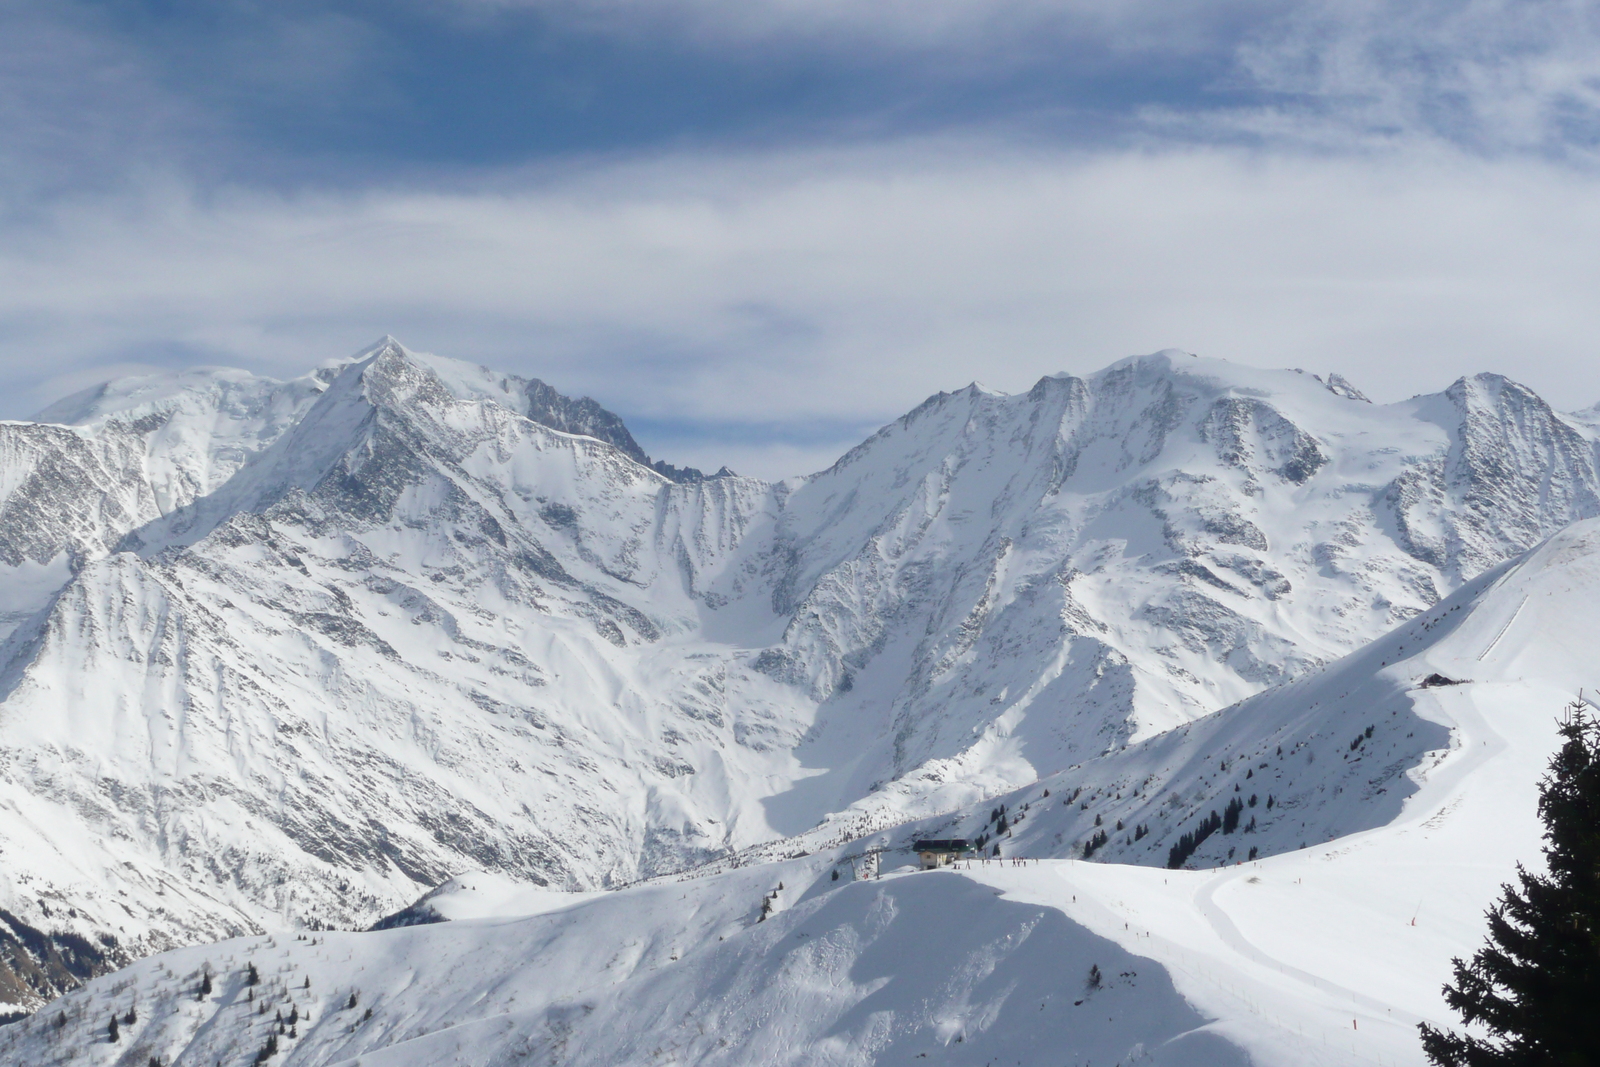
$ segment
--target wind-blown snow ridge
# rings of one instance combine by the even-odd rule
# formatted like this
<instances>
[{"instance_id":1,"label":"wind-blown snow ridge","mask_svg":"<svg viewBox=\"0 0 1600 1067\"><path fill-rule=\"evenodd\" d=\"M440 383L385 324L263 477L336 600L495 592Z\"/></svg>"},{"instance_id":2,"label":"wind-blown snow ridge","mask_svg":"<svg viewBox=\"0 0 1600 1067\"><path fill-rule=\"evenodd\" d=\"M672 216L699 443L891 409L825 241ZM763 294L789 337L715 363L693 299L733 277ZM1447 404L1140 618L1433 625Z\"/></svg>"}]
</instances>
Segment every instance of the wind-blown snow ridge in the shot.
<instances>
[{"instance_id":1,"label":"wind-blown snow ridge","mask_svg":"<svg viewBox=\"0 0 1600 1067\"><path fill-rule=\"evenodd\" d=\"M1341 657L1569 522L1600 512L1593 429L1505 379L1483 375L1399 405L1367 404L1349 384L1166 353L1123 361L1090 377L1052 376L1017 397L975 388L935 396L816 475L775 484L731 476L692 481L647 465L615 415L537 384L385 343L288 384L218 370L112 384L48 411L59 422L0 423L0 810L0 910L38 969L3 978L15 1003L31 1004L105 966L198 938L368 923L465 869L573 890L612 886L699 865L824 823L823 836L970 809L1121 751ZM1106 853L1160 862L1172 841L1153 837ZM1085 829L1062 823L1062 849L1080 844ZM1194 728L1162 742L1180 760Z\"/></svg>"}]
</instances>

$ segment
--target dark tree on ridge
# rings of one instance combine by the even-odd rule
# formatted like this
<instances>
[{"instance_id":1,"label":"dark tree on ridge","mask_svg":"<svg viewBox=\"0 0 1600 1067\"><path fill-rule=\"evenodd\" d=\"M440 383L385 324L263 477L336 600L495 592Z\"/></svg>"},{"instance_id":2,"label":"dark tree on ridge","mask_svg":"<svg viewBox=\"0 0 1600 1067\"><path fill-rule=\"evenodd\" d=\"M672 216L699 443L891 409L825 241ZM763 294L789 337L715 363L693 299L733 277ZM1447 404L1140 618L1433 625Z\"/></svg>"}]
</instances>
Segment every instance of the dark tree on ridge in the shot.
<instances>
[{"instance_id":1,"label":"dark tree on ridge","mask_svg":"<svg viewBox=\"0 0 1600 1067\"><path fill-rule=\"evenodd\" d=\"M1600 1027L1596 1026L1600 997L1600 727L1581 702L1569 706L1560 728L1563 743L1541 784L1539 812L1545 826L1547 875L1535 875L1518 866L1516 883L1504 885L1501 899L1488 911L1489 937L1470 962L1454 959L1454 979L1444 989L1448 1004L1476 1034L1444 1032L1422 1023L1422 1044L1430 1060L1441 1067L1595 1067L1600 1064Z\"/></svg>"}]
</instances>

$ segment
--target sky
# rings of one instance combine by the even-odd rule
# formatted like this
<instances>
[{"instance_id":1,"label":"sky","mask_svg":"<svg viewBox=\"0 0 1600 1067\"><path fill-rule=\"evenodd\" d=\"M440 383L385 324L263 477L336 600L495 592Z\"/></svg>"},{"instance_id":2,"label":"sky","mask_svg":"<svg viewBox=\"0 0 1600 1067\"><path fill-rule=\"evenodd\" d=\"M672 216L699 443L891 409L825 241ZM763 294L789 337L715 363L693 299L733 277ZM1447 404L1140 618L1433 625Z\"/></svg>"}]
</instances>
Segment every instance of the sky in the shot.
<instances>
[{"instance_id":1,"label":"sky","mask_svg":"<svg viewBox=\"0 0 1600 1067\"><path fill-rule=\"evenodd\" d=\"M1018 392L1050 372L1088 373L1124 356L1173 347L1259 366L1340 372L1380 402L1441 389L1465 373L1505 372L1567 410L1600 402L1600 297L1600 5L1572 0L649 0L48 0L0 0L0 417L23 418L60 396L114 376L211 363L290 377L391 334L411 347L540 378L617 410L653 456L774 478L815 470L931 393L973 382Z\"/></svg>"}]
</instances>

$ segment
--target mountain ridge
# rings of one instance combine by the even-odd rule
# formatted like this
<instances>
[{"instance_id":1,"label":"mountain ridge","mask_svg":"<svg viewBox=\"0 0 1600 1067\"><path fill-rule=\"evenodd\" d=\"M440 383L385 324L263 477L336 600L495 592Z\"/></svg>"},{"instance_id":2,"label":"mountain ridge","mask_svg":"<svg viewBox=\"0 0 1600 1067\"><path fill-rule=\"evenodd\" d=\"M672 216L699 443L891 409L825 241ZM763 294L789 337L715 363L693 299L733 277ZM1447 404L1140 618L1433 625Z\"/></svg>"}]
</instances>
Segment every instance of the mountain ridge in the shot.
<instances>
[{"instance_id":1,"label":"mountain ridge","mask_svg":"<svg viewBox=\"0 0 1600 1067\"><path fill-rule=\"evenodd\" d=\"M1048 376L1023 395L972 387L932 397L816 475L773 483L735 476L676 481L615 443L550 427L527 415L529 382L382 342L363 355L220 408L183 390L118 411L106 392L76 403L93 425L6 424L0 533L28 532L33 548L5 557L6 695L0 706L0 807L26 818L0 833L0 853L26 859L0 879L0 904L21 928L78 939L116 938L103 966L189 940L260 930L367 924L465 868L578 890L614 886L694 866L803 831L910 822L964 809L1128 747L1337 660L1565 524L1597 512L1595 435L1512 382L1480 376L1400 405L1371 405L1311 375L1255 370L1171 352L1121 361L1092 376ZM89 471L64 523L38 506L56 484L37 472L82 455ZM183 443L169 467L151 466L154 402ZM25 1000L65 987L17 978Z\"/></svg>"}]
</instances>

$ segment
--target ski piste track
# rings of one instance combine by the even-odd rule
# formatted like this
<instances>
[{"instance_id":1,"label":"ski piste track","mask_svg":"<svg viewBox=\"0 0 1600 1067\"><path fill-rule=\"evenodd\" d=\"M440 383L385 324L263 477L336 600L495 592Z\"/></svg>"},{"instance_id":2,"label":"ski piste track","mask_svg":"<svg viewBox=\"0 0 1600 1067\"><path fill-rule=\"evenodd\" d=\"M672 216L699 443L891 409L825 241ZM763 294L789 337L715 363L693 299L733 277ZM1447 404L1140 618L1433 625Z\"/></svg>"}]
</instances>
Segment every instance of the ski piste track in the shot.
<instances>
[{"instance_id":1,"label":"ski piste track","mask_svg":"<svg viewBox=\"0 0 1600 1067\"><path fill-rule=\"evenodd\" d=\"M1394 851L1398 832L1450 816L1475 772L1506 753L1508 744L1463 694L1449 693L1450 721L1459 741L1393 823L1292 853L1212 871L1173 871L1071 860L1039 859L1014 868L1003 863L958 872L1019 900L1056 906L1091 930L1166 968L1180 991L1200 1009L1219 1018L1218 1030L1266 1063L1345 1064L1409 1064L1418 1022L1449 1023L1448 1019L1420 1014L1366 993L1320 966L1318 960L1284 950L1284 944L1262 945L1241 928L1241 915L1218 897L1248 898L1237 890L1265 880L1316 888L1317 876L1330 870L1327 860L1361 851ZM1273 917L1278 925L1316 925L1352 921L1346 916L1319 914L1310 903ZM1394 886L1388 910L1396 915L1414 905L1410 887ZM1307 1025L1307 1016L1324 1020L1318 1031Z\"/></svg>"},{"instance_id":2,"label":"ski piste track","mask_svg":"<svg viewBox=\"0 0 1600 1067\"><path fill-rule=\"evenodd\" d=\"M1425 837L1460 812L1473 783L1513 755L1522 756L1519 776L1548 757L1547 748L1519 751L1480 708L1503 684L1470 684L1410 691L1414 711L1451 729L1451 747L1417 768L1418 789L1391 823L1296 851L1211 871L1173 871L1070 860L1037 860L1018 867L995 865L958 872L1032 904L1053 904L1098 934L1164 966L1181 992L1204 1012L1220 1020L1212 1026L1265 1064L1421 1064L1415 1029L1422 1020L1447 1027L1455 1021L1442 1012L1421 1012L1365 992L1350 980L1349 963L1318 952L1294 933L1357 925L1369 918L1357 909L1329 912L1343 897L1337 890L1317 891L1353 864L1375 868L1429 860ZM1434 894L1411 881L1372 879L1372 910L1401 927L1416 919L1419 892L1430 903ZM1522 616L1531 597L1523 595L1493 630L1482 650L1448 657L1451 662L1481 661L1500 645ZM1298 891L1286 904L1251 904L1254 888L1268 881ZM1418 960L1425 972L1443 974L1448 959ZM1262 940L1261 928L1279 934Z\"/></svg>"}]
</instances>

